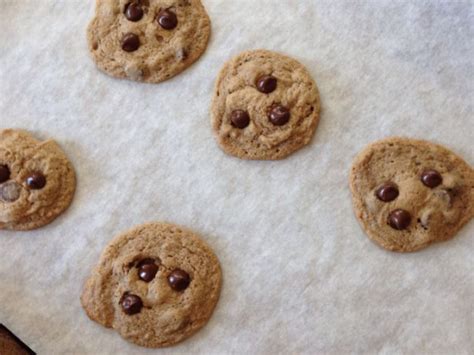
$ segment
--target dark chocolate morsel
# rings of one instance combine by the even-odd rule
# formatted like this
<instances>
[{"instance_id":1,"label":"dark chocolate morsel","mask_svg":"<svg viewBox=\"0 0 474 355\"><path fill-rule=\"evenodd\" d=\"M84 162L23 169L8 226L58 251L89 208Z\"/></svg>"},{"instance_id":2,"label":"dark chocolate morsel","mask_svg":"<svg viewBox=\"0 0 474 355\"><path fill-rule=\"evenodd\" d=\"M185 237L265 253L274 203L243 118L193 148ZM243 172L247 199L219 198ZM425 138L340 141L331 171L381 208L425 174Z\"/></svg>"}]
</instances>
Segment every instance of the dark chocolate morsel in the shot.
<instances>
[{"instance_id":1,"label":"dark chocolate morsel","mask_svg":"<svg viewBox=\"0 0 474 355\"><path fill-rule=\"evenodd\" d=\"M149 282L153 280L159 268L158 266L153 259L144 259L137 265L138 271L138 275L140 279L146 282Z\"/></svg>"},{"instance_id":2,"label":"dark chocolate morsel","mask_svg":"<svg viewBox=\"0 0 474 355\"><path fill-rule=\"evenodd\" d=\"M184 291L189 285L191 280L189 274L184 271L180 269L175 269L169 274L168 278L168 282L171 288L176 291Z\"/></svg>"},{"instance_id":3,"label":"dark chocolate morsel","mask_svg":"<svg viewBox=\"0 0 474 355\"><path fill-rule=\"evenodd\" d=\"M132 3L127 4L125 10L125 16L129 21L136 22L142 19L144 13L143 10L142 6L138 3L134 2L130 2Z\"/></svg>"},{"instance_id":4,"label":"dark chocolate morsel","mask_svg":"<svg viewBox=\"0 0 474 355\"><path fill-rule=\"evenodd\" d=\"M263 93L267 93L267 94L272 92L276 89L277 85L277 79L274 77L270 75L267 75L260 77L257 81L256 85L258 90Z\"/></svg>"},{"instance_id":5,"label":"dark chocolate morsel","mask_svg":"<svg viewBox=\"0 0 474 355\"><path fill-rule=\"evenodd\" d=\"M376 189L376 195L378 199L384 202L389 202L394 200L398 197L399 193L398 187L394 184L394 183L388 182L380 186Z\"/></svg>"},{"instance_id":6,"label":"dark chocolate morsel","mask_svg":"<svg viewBox=\"0 0 474 355\"><path fill-rule=\"evenodd\" d=\"M170 30L174 29L177 25L178 24L178 20L176 14L168 10L163 10L158 13L157 17L157 21L158 23L163 29Z\"/></svg>"},{"instance_id":7,"label":"dark chocolate morsel","mask_svg":"<svg viewBox=\"0 0 474 355\"><path fill-rule=\"evenodd\" d=\"M425 186L432 188L434 188L438 186L442 183L443 180L441 175L438 171L431 169L430 170L426 170L422 172L421 176L421 180Z\"/></svg>"},{"instance_id":8,"label":"dark chocolate morsel","mask_svg":"<svg viewBox=\"0 0 474 355\"><path fill-rule=\"evenodd\" d=\"M120 301L121 306L124 313L128 315L132 315L136 314L140 312L143 306L143 303L140 297L136 295L128 293L125 293L122 297Z\"/></svg>"},{"instance_id":9,"label":"dark chocolate morsel","mask_svg":"<svg viewBox=\"0 0 474 355\"><path fill-rule=\"evenodd\" d=\"M409 212L405 210L401 209L397 209L392 211L389 215L388 220L388 224L393 228L397 230L403 230L407 228L410 224L411 222L411 216Z\"/></svg>"},{"instance_id":10,"label":"dark chocolate morsel","mask_svg":"<svg viewBox=\"0 0 474 355\"><path fill-rule=\"evenodd\" d=\"M287 124L290 119L290 113L289 109L281 105L276 105L278 106L273 107L268 114L269 119L271 123L277 126L281 126Z\"/></svg>"},{"instance_id":11,"label":"dark chocolate morsel","mask_svg":"<svg viewBox=\"0 0 474 355\"><path fill-rule=\"evenodd\" d=\"M250 122L250 118L248 113L246 111L242 110L233 110L231 114L231 123L234 127L242 129L248 126Z\"/></svg>"},{"instance_id":12,"label":"dark chocolate morsel","mask_svg":"<svg viewBox=\"0 0 474 355\"><path fill-rule=\"evenodd\" d=\"M46 184L46 179L44 175L42 173L38 172L34 172L27 177L26 181L26 185L31 189L43 189Z\"/></svg>"},{"instance_id":13,"label":"dark chocolate morsel","mask_svg":"<svg viewBox=\"0 0 474 355\"><path fill-rule=\"evenodd\" d=\"M128 33L123 36L122 41L122 49L127 52L131 52L135 51L139 48L140 44L140 42L139 38L136 34L132 33Z\"/></svg>"},{"instance_id":14,"label":"dark chocolate morsel","mask_svg":"<svg viewBox=\"0 0 474 355\"><path fill-rule=\"evenodd\" d=\"M0 164L0 183L2 183L8 180L9 180L10 176L10 171L8 166L3 164Z\"/></svg>"}]
</instances>

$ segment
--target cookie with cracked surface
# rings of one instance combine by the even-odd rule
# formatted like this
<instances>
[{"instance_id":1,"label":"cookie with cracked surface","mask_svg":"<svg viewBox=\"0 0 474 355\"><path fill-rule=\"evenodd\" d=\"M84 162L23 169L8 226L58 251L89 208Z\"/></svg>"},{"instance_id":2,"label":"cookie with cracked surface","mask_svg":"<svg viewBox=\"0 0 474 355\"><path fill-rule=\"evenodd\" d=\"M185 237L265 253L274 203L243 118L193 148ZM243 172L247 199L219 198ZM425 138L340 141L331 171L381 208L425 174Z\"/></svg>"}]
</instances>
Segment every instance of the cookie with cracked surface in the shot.
<instances>
[{"instance_id":1,"label":"cookie with cracked surface","mask_svg":"<svg viewBox=\"0 0 474 355\"><path fill-rule=\"evenodd\" d=\"M214 134L222 150L229 154L243 159L266 160L275 160L284 158L309 143L314 134L319 120L320 104L317 86L304 66L292 58L266 50L255 50L241 53L224 65L216 81L211 110L212 114L211 122Z\"/></svg>"},{"instance_id":2,"label":"cookie with cracked surface","mask_svg":"<svg viewBox=\"0 0 474 355\"><path fill-rule=\"evenodd\" d=\"M75 175L72 165L56 142L52 140L41 141L36 139L26 131L20 130L6 129L0 131L0 229L23 230L35 229L50 223L70 205L75 191L76 182Z\"/></svg>"},{"instance_id":3,"label":"cookie with cracked surface","mask_svg":"<svg viewBox=\"0 0 474 355\"><path fill-rule=\"evenodd\" d=\"M152 83L158 83L173 77L187 68L192 64L202 55L206 48L210 34L210 21L205 9L200 0L96 0L96 13L87 30L89 49L98 68L111 76Z\"/></svg>"},{"instance_id":4,"label":"cookie with cracked surface","mask_svg":"<svg viewBox=\"0 0 474 355\"><path fill-rule=\"evenodd\" d=\"M362 227L370 238L388 250L403 252L415 251L424 248L433 242L451 239L467 223L474 217L474 170L463 159L444 147L427 141L396 137L392 137L370 144L355 158L350 175L350 185L355 213Z\"/></svg>"},{"instance_id":5,"label":"cookie with cracked surface","mask_svg":"<svg viewBox=\"0 0 474 355\"><path fill-rule=\"evenodd\" d=\"M81 298L81 302L88 316L93 320L106 327L115 329L125 339L141 346L157 348L173 345L189 337L204 326L212 315L220 294L221 282L221 271L218 259L209 246L202 241L195 233L175 225L164 223L151 223L136 227L120 235L109 244L104 251L97 266L85 284Z\"/></svg>"}]
</instances>

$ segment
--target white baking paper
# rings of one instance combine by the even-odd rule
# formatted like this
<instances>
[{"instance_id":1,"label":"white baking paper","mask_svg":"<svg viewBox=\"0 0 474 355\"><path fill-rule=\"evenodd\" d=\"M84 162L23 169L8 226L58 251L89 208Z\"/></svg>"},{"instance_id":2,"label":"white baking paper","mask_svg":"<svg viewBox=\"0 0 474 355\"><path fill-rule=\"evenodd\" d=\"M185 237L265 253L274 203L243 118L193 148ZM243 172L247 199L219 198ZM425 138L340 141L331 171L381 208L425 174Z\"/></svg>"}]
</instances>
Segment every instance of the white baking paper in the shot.
<instances>
[{"instance_id":1,"label":"white baking paper","mask_svg":"<svg viewBox=\"0 0 474 355\"><path fill-rule=\"evenodd\" d=\"M212 21L212 37L206 53L193 67L166 83L152 85L114 79L98 71L88 54L85 32L94 10L93 0L0 0L0 127L26 128L41 138L52 137L58 141L75 166L78 178L77 193L70 209L50 225L32 232L0 232L0 320L40 354L473 354L473 222L453 239L410 255L386 251L369 241L354 218L347 175L353 158L367 143L393 134L427 139L446 145L473 164L473 111L474 5L472 1L203 0ZM79 302L82 286L106 244L119 233L135 225L154 220L174 222L197 231L213 247L222 264L224 281L221 298L209 324L195 336L173 348L149 351L124 341L117 333L88 320ZM317 82L323 103L321 121L311 145L281 162L244 161L222 154L212 136L209 110L214 80L223 63L240 52L251 48L266 48L291 55L305 64Z\"/></svg>"}]
</instances>

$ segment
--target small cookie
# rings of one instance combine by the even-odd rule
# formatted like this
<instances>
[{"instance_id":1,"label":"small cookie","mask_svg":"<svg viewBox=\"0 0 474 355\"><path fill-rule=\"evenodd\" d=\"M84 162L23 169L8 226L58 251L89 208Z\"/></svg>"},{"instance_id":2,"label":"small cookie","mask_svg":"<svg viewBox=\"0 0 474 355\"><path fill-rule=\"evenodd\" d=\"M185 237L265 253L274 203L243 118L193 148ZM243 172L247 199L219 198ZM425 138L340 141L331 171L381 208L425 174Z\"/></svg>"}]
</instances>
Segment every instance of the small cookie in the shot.
<instances>
[{"instance_id":1,"label":"small cookie","mask_svg":"<svg viewBox=\"0 0 474 355\"><path fill-rule=\"evenodd\" d=\"M227 153L243 159L266 160L282 159L309 143L313 136L319 120L320 102L316 84L302 64L291 58L265 49L243 52L225 64L217 79L212 104L212 123L213 131L221 148Z\"/></svg>"},{"instance_id":2,"label":"small cookie","mask_svg":"<svg viewBox=\"0 0 474 355\"><path fill-rule=\"evenodd\" d=\"M40 141L34 138L26 131L9 129L0 130L0 229L23 230L29 230L38 228L51 222L70 205L75 191L76 182L73 167L57 143L52 140Z\"/></svg>"},{"instance_id":3,"label":"small cookie","mask_svg":"<svg viewBox=\"0 0 474 355\"><path fill-rule=\"evenodd\" d=\"M158 83L168 79L183 71L197 60L202 54L206 48L210 34L210 20L200 0L96 0L96 13L88 28L88 40L90 52L98 67L111 76L152 83Z\"/></svg>"},{"instance_id":4,"label":"small cookie","mask_svg":"<svg viewBox=\"0 0 474 355\"><path fill-rule=\"evenodd\" d=\"M81 298L83 307L90 318L106 327L113 328L127 340L142 346L155 348L173 345L189 337L205 325L209 319L219 298L221 285L221 272L218 259L210 248L193 232L174 225L162 223L150 223L135 228L120 235L107 246L100 259L99 263L86 283Z\"/></svg>"},{"instance_id":5,"label":"small cookie","mask_svg":"<svg viewBox=\"0 0 474 355\"><path fill-rule=\"evenodd\" d=\"M432 242L450 239L467 223L474 217L474 170L462 159L446 148L426 141L395 137L370 144L355 158L350 175L350 185L352 192L355 213L361 225L370 238L385 248L393 251L406 252L414 251L428 246Z\"/></svg>"}]
</instances>

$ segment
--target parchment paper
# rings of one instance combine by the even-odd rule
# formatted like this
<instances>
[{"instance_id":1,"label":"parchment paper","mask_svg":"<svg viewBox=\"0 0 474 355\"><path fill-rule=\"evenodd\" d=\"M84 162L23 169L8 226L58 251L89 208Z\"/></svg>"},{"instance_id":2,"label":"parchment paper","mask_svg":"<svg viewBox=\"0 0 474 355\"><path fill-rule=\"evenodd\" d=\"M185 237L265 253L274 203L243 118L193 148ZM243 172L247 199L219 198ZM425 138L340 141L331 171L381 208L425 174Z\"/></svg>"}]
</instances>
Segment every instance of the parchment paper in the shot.
<instances>
[{"instance_id":1,"label":"parchment paper","mask_svg":"<svg viewBox=\"0 0 474 355\"><path fill-rule=\"evenodd\" d=\"M347 175L353 158L367 143L393 134L428 139L446 145L473 164L473 103L474 13L472 1L419 1L203 0L212 21L212 39L203 58L183 74L157 86L113 79L99 72L89 56L84 32L95 8L92 0L0 0L0 113L1 127L26 128L42 138L52 137L59 142L77 169L78 189L71 208L51 225L31 232L0 232L0 320L40 354L378 354L473 354L473 222L463 229L455 239L412 254L389 253L368 240L353 216ZM106 244L119 233L135 225L152 220L170 221L196 230L214 248L223 266L224 282L221 299L209 324L198 334L178 346L163 350L147 350L128 343L114 332L88 320L79 303L82 286ZM242 50L264 47L291 55L306 65L318 83L323 109L321 122L311 146L280 162L248 162L227 156L219 150L210 131L209 108L215 77L224 62Z\"/></svg>"}]
</instances>

